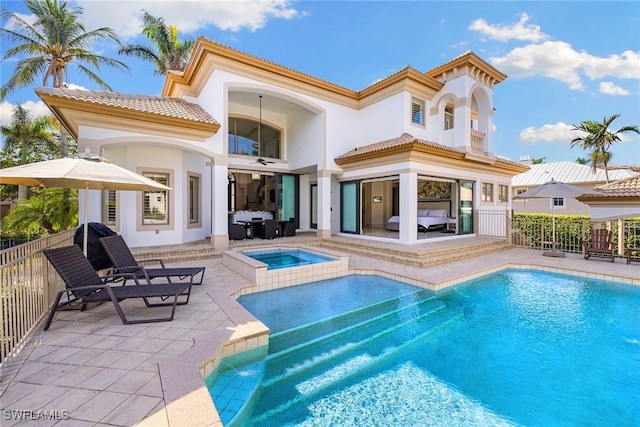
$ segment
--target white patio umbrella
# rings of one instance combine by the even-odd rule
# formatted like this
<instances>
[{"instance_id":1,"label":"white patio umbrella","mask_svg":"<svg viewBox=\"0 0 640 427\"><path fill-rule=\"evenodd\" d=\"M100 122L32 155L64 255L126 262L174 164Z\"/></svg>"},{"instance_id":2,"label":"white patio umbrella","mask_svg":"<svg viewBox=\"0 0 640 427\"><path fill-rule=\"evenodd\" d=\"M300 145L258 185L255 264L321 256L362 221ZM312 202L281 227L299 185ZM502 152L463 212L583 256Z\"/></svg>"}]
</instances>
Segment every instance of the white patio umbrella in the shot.
<instances>
[{"instance_id":1,"label":"white patio umbrella","mask_svg":"<svg viewBox=\"0 0 640 427\"><path fill-rule=\"evenodd\" d=\"M545 198L575 198L582 195L589 194L598 194L596 191L556 181L552 178L549 182L545 183L525 192L518 194L512 198L516 199ZM543 256L560 257L565 257L564 253L556 250L556 234L555 219L554 204L552 201L552 250L543 252Z\"/></svg>"},{"instance_id":2,"label":"white patio umbrella","mask_svg":"<svg viewBox=\"0 0 640 427\"><path fill-rule=\"evenodd\" d=\"M116 165L101 157L88 154L78 156L44 161L2 169L0 171L0 184L11 185L22 185L34 187L40 186L51 187L85 189L84 203L84 254L87 255L88 226L88 190L115 190L148 191L171 190L171 188L129 170Z\"/></svg>"}]
</instances>

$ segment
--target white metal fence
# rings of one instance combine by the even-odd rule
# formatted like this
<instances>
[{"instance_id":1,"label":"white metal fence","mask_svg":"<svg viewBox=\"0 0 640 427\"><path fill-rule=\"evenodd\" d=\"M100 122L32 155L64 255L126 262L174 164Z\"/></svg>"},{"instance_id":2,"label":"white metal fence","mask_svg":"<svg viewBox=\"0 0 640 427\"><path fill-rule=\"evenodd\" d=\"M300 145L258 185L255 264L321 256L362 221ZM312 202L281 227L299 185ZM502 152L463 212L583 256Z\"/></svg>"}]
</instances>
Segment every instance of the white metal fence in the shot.
<instances>
[{"instance_id":1,"label":"white metal fence","mask_svg":"<svg viewBox=\"0 0 640 427\"><path fill-rule=\"evenodd\" d=\"M24 343L30 331L34 328L47 312L58 290L64 289L64 285L55 271L49 271L48 265L42 253L43 249L73 244L75 229L65 231L0 251L0 364L4 363L18 352Z\"/></svg>"}]
</instances>

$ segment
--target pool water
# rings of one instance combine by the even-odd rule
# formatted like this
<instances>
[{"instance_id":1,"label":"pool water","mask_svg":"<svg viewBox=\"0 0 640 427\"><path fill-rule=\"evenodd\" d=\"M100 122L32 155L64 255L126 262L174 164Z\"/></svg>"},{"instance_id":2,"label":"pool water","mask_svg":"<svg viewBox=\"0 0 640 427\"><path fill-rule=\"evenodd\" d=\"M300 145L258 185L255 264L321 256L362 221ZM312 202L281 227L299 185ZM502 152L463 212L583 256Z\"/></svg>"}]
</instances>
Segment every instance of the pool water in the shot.
<instances>
[{"instance_id":1,"label":"pool water","mask_svg":"<svg viewBox=\"0 0 640 427\"><path fill-rule=\"evenodd\" d=\"M507 270L456 286L437 294L377 276L354 276L243 296L238 301L273 330L267 355L247 359L247 355L227 358L215 382L207 381L224 425L260 426L265 425L488 425L592 425L639 426L640 422L640 288L538 271Z\"/></svg>"},{"instance_id":2,"label":"pool water","mask_svg":"<svg viewBox=\"0 0 640 427\"><path fill-rule=\"evenodd\" d=\"M336 259L313 252L298 249L282 248L276 248L278 249L244 251L243 254L247 256L262 262L268 265L268 270L306 265L335 260Z\"/></svg>"}]
</instances>

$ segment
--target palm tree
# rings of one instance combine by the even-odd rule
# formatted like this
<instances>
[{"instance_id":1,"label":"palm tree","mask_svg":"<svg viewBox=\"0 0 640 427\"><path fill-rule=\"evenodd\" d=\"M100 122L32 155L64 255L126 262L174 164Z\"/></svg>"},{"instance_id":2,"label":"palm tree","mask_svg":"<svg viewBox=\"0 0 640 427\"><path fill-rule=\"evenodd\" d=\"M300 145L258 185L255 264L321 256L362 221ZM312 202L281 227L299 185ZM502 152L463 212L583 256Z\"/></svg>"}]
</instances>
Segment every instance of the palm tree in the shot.
<instances>
[{"instance_id":1,"label":"palm tree","mask_svg":"<svg viewBox=\"0 0 640 427\"><path fill-rule=\"evenodd\" d=\"M532 160L532 164L543 164L546 158L547 157L542 157L540 158L533 158Z\"/></svg>"},{"instance_id":2,"label":"palm tree","mask_svg":"<svg viewBox=\"0 0 640 427\"><path fill-rule=\"evenodd\" d=\"M585 158L581 157L577 157L575 161L577 164L584 165L588 165L591 161L592 160Z\"/></svg>"},{"instance_id":3,"label":"palm tree","mask_svg":"<svg viewBox=\"0 0 640 427\"><path fill-rule=\"evenodd\" d=\"M77 224L78 218L78 189L70 190L71 196L62 188L36 188L28 199L20 201L2 220L3 236L21 239L39 237L49 233L55 233L69 228ZM67 215L66 212L76 212L72 215ZM60 208L68 203L68 207Z\"/></svg>"},{"instance_id":4,"label":"palm tree","mask_svg":"<svg viewBox=\"0 0 640 427\"><path fill-rule=\"evenodd\" d=\"M592 170L595 172L598 166L603 165L605 172L605 182L609 182L608 170L607 166L614 154L610 150L614 143L621 141L621 134L629 132L634 132L640 135L640 129L636 125L624 126L617 131L613 131L609 130L611 123L621 115L619 113L603 119L602 123L589 120L583 121L576 125L574 124L571 130L584 132L584 136L578 136L571 141L571 147L579 146L586 150L591 150L591 160Z\"/></svg>"},{"instance_id":5,"label":"palm tree","mask_svg":"<svg viewBox=\"0 0 640 427\"><path fill-rule=\"evenodd\" d=\"M155 48L138 44L123 46L118 53L140 58L146 61L152 62L155 66L154 74L159 75L165 75L169 70L179 71L183 71L189 59L195 45L195 40L178 41L178 30L176 26L166 24L163 18L155 17L144 11L144 18L143 16L144 27L142 32L153 44Z\"/></svg>"},{"instance_id":6,"label":"palm tree","mask_svg":"<svg viewBox=\"0 0 640 427\"><path fill-rule=\"evenodd\" d=\"M66 1L50 0L25 0L26 6L35 17L35 21L29 22L20 15L2 8L0 15L6 24L0 30L0 35L17 44L6 51L3 60L20 56L25 56L17 62L14 73L0 89L0 99L4 100L8 93L34 83L37 77L42 76L42 85L47 86L51 78L53 87L63 87L69 64L75 63L79 72L98 84L102 89L112 90L89 66L94 66L98 71L101 65L128 70L127 66L121 61L95 54L89 50L95 41L111 41L121 44L113 30L107 27L86 31L84 26L79 20L83 12L82 8L68 9ZM66 131L62 128L61 157L68 157Z\"/></svg>"},{"instance_id":7,"label":"palm tree","mask_svg":"<svg viewBox=\"0 0 640 427\"><path fill-rule=\"evenodd\" d=\"M43 153L50 152L55 148L55 140L52 130L51 124L52 116L42 116L32 120L27 111L21 106L17 106L13 109L12 118L12 122L8 125L1 125L1 131L3 138L3 145L4 155L11 160L11 163L4 166L11 166L25 164L40 160ZM18 200L27 199L27 186L18 186Z\"/></svg>"}]
</instances>

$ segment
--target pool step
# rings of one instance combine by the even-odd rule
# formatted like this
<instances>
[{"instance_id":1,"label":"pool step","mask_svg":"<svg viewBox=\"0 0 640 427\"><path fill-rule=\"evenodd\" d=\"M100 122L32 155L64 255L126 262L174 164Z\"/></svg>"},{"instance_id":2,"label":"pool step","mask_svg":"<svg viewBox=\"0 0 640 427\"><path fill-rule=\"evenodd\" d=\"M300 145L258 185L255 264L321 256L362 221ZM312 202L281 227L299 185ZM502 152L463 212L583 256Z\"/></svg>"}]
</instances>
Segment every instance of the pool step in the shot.
<instances>
[{"instance_id":1,"label":"pool step","mask_svg":"<svg viewBox=\"0 0 640 427\"><path fill-rule=\"evenodd\" d=\"M334 333L311 340L307 345L302 344L274 354L270 354L267 358L267 366L271 372L281 373L273 378L265 377L262 384L267 385L297 375L324 370L326 366L339 363L364 347L374 344L373 351L377 340L383 340L384 348L394 347L412 338L423 330L427 330L442 319L433 315L447 306L436 300L429 300L420 305L408 319L391 315L353 325L340 333ZM311 352L314 356L302 362L294 364L302 352Z\"/></svg>"},{"instance_id":2,"label":"pool step","mask_svg":"<svg viewBox=\"0 0 640 427\"><path fill-rule=\"evenodd\" d=\"M430 298L420 302L410 304L388 316L382 315L353 324L345 331L317 337L306 345L302 343L288 349L284 349L266 357L267 372L276 372L275 376L267 374L262 380L261 387L254 411L254 416L269 417L276 413L287 410L293 403L308 399L312 399L322 391L340 382L371 369L394 355L408 344L434 333L462 316L459 309L447 306L436 298ZM292 364L304 352L309 352L310 358L300 363Z\"/></svg>"},{"instance_id":3,"label":"pool step","mask_svg":"<svg viewBox=\"0 0 640 427\"><path fill-rule=\"evenodd\" d=\"M415 305L417 299L424 300L433 300L434 298L431 291L421 290L380 301L366 306L333 316L275 333L270 334L269 347L269 354L294 351L300 345L307 345L319 337L328 336L355 326L373 321L381 316L390 316L405 307Z\"/></svg>"}]
</instances>

